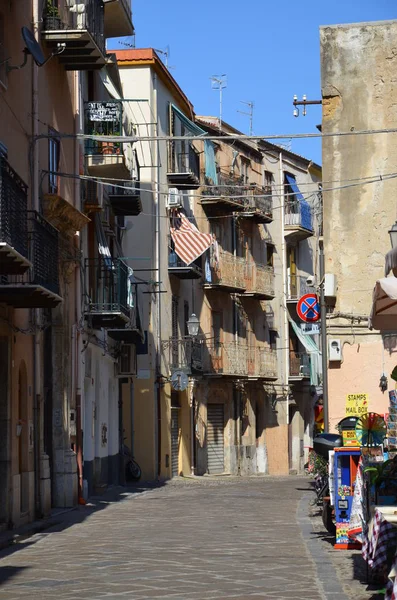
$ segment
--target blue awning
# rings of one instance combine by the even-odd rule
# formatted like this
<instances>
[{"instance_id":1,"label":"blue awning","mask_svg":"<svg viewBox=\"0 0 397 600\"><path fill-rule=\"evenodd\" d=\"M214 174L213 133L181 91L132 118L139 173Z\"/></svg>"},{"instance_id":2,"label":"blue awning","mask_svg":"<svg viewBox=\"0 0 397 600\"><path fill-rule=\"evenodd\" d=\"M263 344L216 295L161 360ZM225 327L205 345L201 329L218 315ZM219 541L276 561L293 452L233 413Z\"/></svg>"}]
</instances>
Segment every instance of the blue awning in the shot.
<instances>
[{"instance_id":1,"label":"blue awning","mask_svg":"<svg viewBox=\"0 0 397 600\"><path fill-rule=\"evenodd\" d=\"M291 188L292 192L295 194L294 198L299 201L304 200L302 193L301 193L294 177L286 173L285 176L288 183Z\"/></svg>"}]
</instances>

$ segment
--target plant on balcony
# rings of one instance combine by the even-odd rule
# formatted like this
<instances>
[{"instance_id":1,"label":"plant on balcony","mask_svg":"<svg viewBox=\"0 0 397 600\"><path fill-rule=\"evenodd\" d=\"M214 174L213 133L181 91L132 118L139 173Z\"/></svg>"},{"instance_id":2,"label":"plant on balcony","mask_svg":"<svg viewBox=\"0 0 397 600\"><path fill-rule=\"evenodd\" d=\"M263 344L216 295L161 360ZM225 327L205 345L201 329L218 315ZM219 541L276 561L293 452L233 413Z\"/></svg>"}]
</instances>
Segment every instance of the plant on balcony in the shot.
<instances>
[{"instance_id":1,"label":"plant on balcony","mask_svg":"<svg viewBox=\"0 0 397 600\"><path fill-rule=\"evenodd\" d=\"M120 149L121 145L116 142L110 141L108 142L100 142L100 152L105 155L119 155L120 153ZM112 132L111 135L114 136L118 136L121 135L117 132Z\"/></svg>"},{"instance_id":2,"label":"plant on balcony","mask_svg":"<svg viewBox=\"0 0 397 600\"><path fill-rule=\"evenodd\" d=\"M59 14L58 7L54 5L52 0L46 0L45 11L44 26L45 30L61 30L61 19Z\"/></svg>"}]
</instances>

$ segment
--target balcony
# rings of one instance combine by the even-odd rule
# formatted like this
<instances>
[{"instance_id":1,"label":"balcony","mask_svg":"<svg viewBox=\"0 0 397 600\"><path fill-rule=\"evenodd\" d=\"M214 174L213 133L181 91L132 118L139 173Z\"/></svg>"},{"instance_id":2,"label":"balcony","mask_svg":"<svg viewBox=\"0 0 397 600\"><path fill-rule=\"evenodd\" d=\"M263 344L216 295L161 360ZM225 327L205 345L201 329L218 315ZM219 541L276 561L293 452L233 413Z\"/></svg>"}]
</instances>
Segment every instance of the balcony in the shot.
<instances>
[{"instance_id":1,"label":"balcony","mask_svg":"<svg viewBox=\"0 0 397 600\"><path fill-rule=\"evenodd\" d=\"M257 223L267 224L273 221L273 210L272 189L268 187L263 187L255 185L251 185L247 191L246 194L247 205L244 211L243 216L252 218Z\"/></svg>"},{"instance_id":2,"label":"balcony","mask_svg":"<svg viewBox=\"0 0 397 600\"><path fill-rule=\"evenodd\" d=\"M131 173L127 165L123 150L123 144L120 142L108 141L102 141L94 139L87 139L85 145L86 165L89 174L97 177L115 179L131 179ZM111 136L115 137L123 135L123 105L121 100L113 100L106 102L86 102L84 111L85 113L85 134L95 136Z\"/></svg>"},{"instance_id":3,"label":"balcony","mask_svg":"<svg viewBox=\"0 0 397 600\"><path fill-rule=\"evenodd\" d=\"M208 211L213 210L216 212L233 212L245 210L248 206L248 200L241 179L224 175L218 172L218 185L208 185L202 190L201 205Z\"/></svg>"},{"instance_id":4,"label":"balcony","mask_svg":"<svg viewBox=\"0 0 397 600\"><path fill-rule=\"evenodd\" d=\"M53 308L63 300L59 295L58 262L58 231L36 211L27 211L26 215L27 229L27 256L30 266L24 274L6 275L0 276L0 301L16 308Z\"/></svg>"},{"instance_id":5,"label":"balcony","mask_svg":"<svg viewBox=\"0 0 397 600\"><path fill-rule=\"evenodd\" d=\"M259 379L277 379L278 375L277 370L277 353L269 348L261 347L255 347L255 366L253 374L251 364L249 361L249 374ZM253 354L251 350L251 352L249 352L249 356Z\"/></svg>"},{"instance_id":6,"label":"balcony","mask_svg":"<svg viewBox=\"0 0 397 600\"><path fill-rule=\"evenodd\" d=\"M218 263L210 264L206 270L204 288L207 289L219 289L245 291L247 286L246 277L246 260L240 257L236 257L230 253L226 252L221 252Z\"/></svg>"},{"instance_id":7,"label":"balcony","mask_svg":"<svg viewBox=\"0 0 397 600\"><path fill-rule=\"evenodd\" d=\"M104 31L104 6L102 0L83 0L70 6L63 0L56 2L52 0L47 0L43 15L42 37L50 49L56 50L59 44L65 44L65 50L58 57L59 62L64 66L65 70L92 70L101 69L106 63L106 51Z\"/></svg>"},{"instance_id":8,"label":"balcony","mask_svg":"<svg viewBox=\"0 0 397 600\"><path fill-rule=\"evenodd\" d=\"M134 35L134 28L132 20L131 0L104 0L104 28L105 38L130 36Z\"/></svg>"},{"instance_id":9,"label":"balcony","mask_svg":"<svg viewBox=\"0 0 397 600\"><path fill-rule=\"evenodd\" d=\"M274 280L274 271L273 267L263 265L256 263L249 263L246 267L246 290L243 297L252 296L261 299L272 299L275 297Z\"/></svg>"},{"instance_id":10,"label":"balcony","mask_svg":"<svg viewBox=\"0 0 397 600\"><path fill-rule=\"evenodd\" d=\"M303 379L310 378L310 358L308 353L304 352L297 352L291 351L289 358L289 379L298 380L298 381Z\"/></svg>"},{"instance_id":11,"label":"balcony","mask_svg":"<svg viewBox=\"0 0 397 600\"><path fill-rule=\"evenodd\" d=\"M311 212L309 204L304 200L299 201L287 201L285 206L284 225L284 233L285 239L289 242L299 242L313 236L313 232Z\"/></svg>"},{"instance_id":12,"label":"balcony","mask_svg":"<svg viewBox=\"0 0 397 600\"><path fill-rule=\"evenodd\" d=\"M25 273L32 265L28 258L28 244L27 193L28 187L2 156L0 159L0 275L19 275Z\"/></svg>"},{"instance_id":13,"label":"balcony","mask_svg":"<svg viewBox=\"0 0 397 600\"><path fill-rule=\"evenodd\" d=\"M237 377L247 377L248 371L248 348L246 344L232 343L219 343L212 341L205 346L204 351L204 373L209 374Z\"/></svg>"},{"instance_id":14,"label":"balcony","mask_svg":"<svg viewBox=\"0 0 397 600\"><path fill-rule=\"evenodd\" d=\"M85 302L84 315L94 329L104 328L113 329L124 328L130 318L130 308L128 305L128 267L123 261L117 258L106 257L86 258L84 271L85 275Z\"/></svg>"},{"instance_id":15,"label":"balcony","mask_svg":"<svg viewBox=\"0 0 397 600\"><path fill-rule=\"evenodd\" d=\"M190 337L184 337L182 338L171 338L168 340L161 343L163 358L168 366L168 370L171 374L176 370L182 370L188 374L203 372L203 357L204 341L200 340L195 340Z\"/></svg>"},{"instance_id":16,"label":"balcony","mask_svg":"<svg viewBox=\"0 0 397 600\"><path fill-rule=\"evenodd\" d=\"M168 273L177 277L180 279L198 279L202 277L202 270L201 265L202 259L201 257L189 265L186 265L180 258L173 250L172 248L169 248L168 263Z\"/></svg>"},{"instance_id":17,"label":"balcony","mask_svg":"<svg viewBox=\"0 0 397 600\"><path fill-rule=\"evenodd\" d=\"M109 201L115 216L138 216L142 211L142 205L140 193L140 180L131 181L131 186L114 188L112 193L109 193Z\"/></svg>"},{"instance_id":18,"label":"balcony","mask_svg":"<svg viewBox=\"0 0 397 600\"><path fill-rule=\"evenodd\" d=\"M180 187L185 190L192 189L197 189L200 185L200 166L199 155L190 143L179 140L173 142L169 142L168 151L168 171L167 176L169 185Z\"/></svg>"},{"instance_id":19,"label":"balcony","mask_svg":"<svg viewBox=\"0 0 397 600\"><path fill-rule=\"evenodd\" d=\"M287 282L287 303L297 303L302 296L309 293L313 293L313 287L309 287L306 282L308 276L289 275Z\"/></svg>"}]
</instances>

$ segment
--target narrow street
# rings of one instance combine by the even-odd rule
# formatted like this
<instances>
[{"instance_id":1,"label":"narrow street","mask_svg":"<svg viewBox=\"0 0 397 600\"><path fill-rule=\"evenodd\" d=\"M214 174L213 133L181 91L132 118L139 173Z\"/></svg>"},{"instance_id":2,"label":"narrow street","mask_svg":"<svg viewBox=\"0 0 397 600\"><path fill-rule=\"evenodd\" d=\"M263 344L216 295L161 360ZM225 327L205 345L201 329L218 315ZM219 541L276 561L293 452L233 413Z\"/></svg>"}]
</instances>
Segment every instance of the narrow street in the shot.
<instances>
[{"instance_id":1,"label":"narrow street","mask_svg":"<svg viewBox=\"0 0 397 600\"><path fill-rule=\"evenodd\" d=\"M303 600L337 599L342 600L346 598L332 562L327 555L326 544L320 538L308 516L311 494L309 481L303 477L283 478L208 478L175 480L160 488L119 493L118 500L110 503L106 496L95 501L96 509L86 506L61 516L64 522L0 553L0 600L40 599L47 600L150 599L160 598L179 599L269 598Z\"/></svg>"}]
</instances>

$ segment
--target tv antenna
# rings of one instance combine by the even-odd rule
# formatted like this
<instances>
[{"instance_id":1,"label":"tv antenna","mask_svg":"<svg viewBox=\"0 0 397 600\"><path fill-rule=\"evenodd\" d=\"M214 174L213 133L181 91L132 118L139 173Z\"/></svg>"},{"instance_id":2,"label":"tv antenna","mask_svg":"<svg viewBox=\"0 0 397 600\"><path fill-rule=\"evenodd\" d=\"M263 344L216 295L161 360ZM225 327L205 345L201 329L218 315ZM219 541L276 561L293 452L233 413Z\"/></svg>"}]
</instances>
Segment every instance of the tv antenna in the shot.
<instances>
[{"instance_id":1,"label":"tv antenna","mask_svg":"<svg viewBox=\"0 0 397 600\"><path fill-rule=\"evenodd\" d=\"M176 68L174 66L170 66L169 63L170 51L170 47L168 44L167 46L164 50L158 49L155 48L154 50L164 56L165 58L163 61L165 65L168 70Z\"/></svg>"},{"instance_id":2,"label":"tv antenna","mask_svg":"<svg viewBox=\"0 0 397 600\"><path fill-rule=\"evenodd\" d=\"M245 111L237 110L238 113L249 116L250 120L249 121L249 135L252 136L253 134L253 122L254 102L252 101L239 101L243 104L247 105L248 107L248 111Z\"/></svg>"},{"instance_id":3,"label":"tv antenna","mask_svg":"<svg viewBox=\"0 0 397 600\"><path fill-rule=\"evenodd\" d=\"M118 40L119 45L121 45L132 49L136 48L136 41L135 34L131 36L127 36L132 40L130 42L126 42L121 40Z\"/></svg>"},{"instance_id":4,"label":"tv antenna","mask_svg":"<svg viewBox=\"0 0 397 600\"><path fill-rule=\"evenodd\" d=\"M219 76L217 75L210 77L212 89L219 91L220 108L219 113L219 131L223 130L222 129L222 107L223 95L223 91L227 86L227 74L223 74Z\"/></svg>"},{"instance_id":5,"label":"tv antenna","mask_svg":"<svg viewBox=\"0 0 397 600\"><path fill-rule=\"evenodd\" d=\"M43 54L42 49L30 30L24 26L21 30L22 37L25 43L24 54L24 59L21 65L17 66L13 66L6 64L6 69L7 73L13 70L18 70L23 68L27 63L28 55L31 55L37 66L40 67L44 66L50 60L55 56L60 54L66 50L66 43L58 43L55 51L46 59Z\"/></svg>"}]
</instances>

